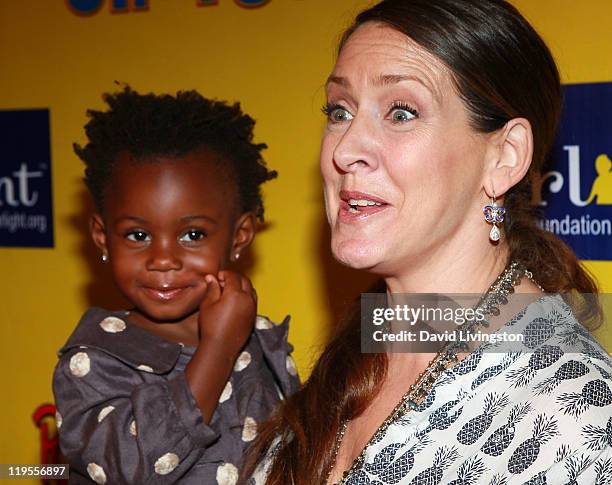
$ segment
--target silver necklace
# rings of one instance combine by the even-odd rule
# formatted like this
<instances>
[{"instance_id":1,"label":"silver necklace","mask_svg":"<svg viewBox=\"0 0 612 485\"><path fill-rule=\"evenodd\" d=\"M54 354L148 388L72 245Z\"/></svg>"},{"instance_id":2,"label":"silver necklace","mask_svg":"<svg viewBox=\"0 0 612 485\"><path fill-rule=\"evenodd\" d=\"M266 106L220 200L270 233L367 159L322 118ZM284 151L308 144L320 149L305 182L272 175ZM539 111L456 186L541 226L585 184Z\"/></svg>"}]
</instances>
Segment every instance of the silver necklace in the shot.
<instances>
[{"instance_id":1,"label":"silver necklace","mask_svg":"<svg viewBox=\"0 0 612 485\"><path fill-rule=\"evenodd\" d=\"M425 370L420 374L416 381L402 397L390 414L377 429L348 469L343 474L342 478L333 485L344 485L352 472L362 467L365 461L366 451L371 444L378 441L396 419L417 408L425 398L428 392L441 374L444 371L458 360L457 354L460 349L455 342L446 345L430 362ZM490 315L496 316L500 314L499 306L504 305L508 302L508 295L514 293L514 287L519 284L524 275L531 281L544 293L544 289L533 279L533 274L517 261L512 261L489 288L474 309L480 309L485 316ZM348 426L349 420L345 419L340 425L332 452L332 458L326 480L328 482L337 461L339 450Z\"/></svg>"}]
</instances>

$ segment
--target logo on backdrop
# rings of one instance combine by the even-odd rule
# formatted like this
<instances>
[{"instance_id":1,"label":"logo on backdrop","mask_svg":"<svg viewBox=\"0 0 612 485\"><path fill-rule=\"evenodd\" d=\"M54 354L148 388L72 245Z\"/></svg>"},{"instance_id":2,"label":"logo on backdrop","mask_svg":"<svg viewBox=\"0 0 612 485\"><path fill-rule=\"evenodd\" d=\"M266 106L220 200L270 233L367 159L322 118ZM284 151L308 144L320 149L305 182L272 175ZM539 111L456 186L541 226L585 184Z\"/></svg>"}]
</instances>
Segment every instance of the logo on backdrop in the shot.
<instances>
[{"instance_id":1,"label":"logo on backdrop","mask_svg":"<svg viewBox=\"0 0 612 485\"><path fill-rule=\"evenodd\" d=\"M0 246L9 247L53 247L54 243L53 237L51 183L51 170L49 113L47 109L35 110L0 111Z\"/></svg>"},{"instance_id":2,"label":"logo on backdrop","mask_svg":"<svg viewBox=\"0 0 612 485\"><path fill-rule=\"evenodd\" d=\"M149 10L149 0L65 0L68 8L75 14L81 16L90 16L99 12L105 3L108 3L111 14L112 13L144 12ZM268 4L271 0L234 0L234 3L241 7L248 8L256 8ZM193 0L195 5L199 7L210 6L215 6L219 4L219 0Z\"/></svg>"},{"instance_id":3,"label":"logo on backdrop","mask_svg":"<svg viewBox=\"0 0 612 485\"><path fill-rule=\"evenodd\" d=\"M571 84L564 87L564 109L559 132L553 153L554 169L544 174L541 180L541 204L544 210L544 216L540 223L542 227L558 235L570 245L582 260L612 260L612 83Z\"/></svg>"}]
</instances>

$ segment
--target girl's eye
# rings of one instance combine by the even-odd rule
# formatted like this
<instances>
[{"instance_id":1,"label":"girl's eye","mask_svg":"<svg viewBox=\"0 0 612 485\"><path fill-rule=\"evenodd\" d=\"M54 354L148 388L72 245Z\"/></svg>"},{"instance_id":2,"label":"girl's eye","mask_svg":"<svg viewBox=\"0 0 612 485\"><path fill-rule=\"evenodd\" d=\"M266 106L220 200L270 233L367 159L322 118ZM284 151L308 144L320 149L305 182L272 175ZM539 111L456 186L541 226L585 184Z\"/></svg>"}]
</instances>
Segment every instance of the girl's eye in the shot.
<instances>
[{"instance_id":1,"label":"girl's eye","mask_svg":"<svg viewBox=\"0 0 612 485\"><path fill-rule=\"evenodd\" d=\"M150 235L147 233L143 231L132 231L128 233L127 232L126 238L131 241L140 242L142 242L150 240Z\"/></svg>"},{"instance_id":2,"label":"girl's eye","mask_svg":"<svg viewBox=\"0 0 612 485\"><path fill-rule=\"evenodd\" d=\"M348 110L340 105L331 105L327 104L322 109L323 113L327 116L329 121L332 123L339 123L352 120L353 116Z\"/></svg>"},{"instance_id":3,"label":"girl's eye","mask_svg":"<svg viewBox=\"0 0 612 485\"><path fill-rule=\"evenodd\" d=\"M415 119L418 115L417 110L405 104L401 103L395 103L392 107L390 113L390 117L393 123L401 123Z\"/></svg>"},{"instance_id":4,"label":"girl's eye","mask_svg":"<svg viewBox=\"0 0 612 485\"><path fill-rule=\"evenodd\" d=\"M182 237L181 235L180 241L187 242L193 242L198 241L206 237L206 233L202 231L198 230L191 230L186 232Z\"/></svg>"}]
</instances>

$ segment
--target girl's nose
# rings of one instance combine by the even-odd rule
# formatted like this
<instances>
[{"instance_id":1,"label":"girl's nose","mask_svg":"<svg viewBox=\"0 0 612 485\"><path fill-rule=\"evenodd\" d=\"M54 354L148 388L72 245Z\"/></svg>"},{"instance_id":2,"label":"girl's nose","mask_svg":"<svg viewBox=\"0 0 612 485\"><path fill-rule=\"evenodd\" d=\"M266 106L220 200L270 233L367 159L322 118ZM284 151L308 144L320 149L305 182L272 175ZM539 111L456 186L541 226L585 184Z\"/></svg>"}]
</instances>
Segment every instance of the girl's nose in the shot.
<instances>
[{"instance_id":1,"label":"girl's nose","mask_svg":"<svg viewBox=\"0 0 612 485\"><path fill-rule=\"evenodd\" d=\"M147 269L150 271L162 271L179 270L182 266L182 262L179 253L180 249L176 247L171 241L162 241L158 240L150 245L150 254L147 263Z\"/></svg>"}]
</instances>

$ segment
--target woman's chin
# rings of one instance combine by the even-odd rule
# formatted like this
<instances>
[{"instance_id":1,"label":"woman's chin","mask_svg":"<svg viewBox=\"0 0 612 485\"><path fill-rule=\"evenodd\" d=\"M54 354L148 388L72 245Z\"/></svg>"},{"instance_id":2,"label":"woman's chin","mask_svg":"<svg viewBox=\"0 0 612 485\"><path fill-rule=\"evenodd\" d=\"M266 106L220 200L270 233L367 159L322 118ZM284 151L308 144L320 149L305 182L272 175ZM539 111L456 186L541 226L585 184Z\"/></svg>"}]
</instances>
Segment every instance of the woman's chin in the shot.
<instances>
[{"instance_id":1,"label":"woman's chin","mask_svg":"<svg viewBox=\"0 0 612 485\"><path fill-rule=\"evenodd\" d=\"M337 260L344 265L354 269L373 270L381 261L383 252L381 247L361 242L351 240L339 242L332 241L332 253Z\"/></svg>"}]
</instances>

